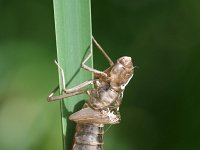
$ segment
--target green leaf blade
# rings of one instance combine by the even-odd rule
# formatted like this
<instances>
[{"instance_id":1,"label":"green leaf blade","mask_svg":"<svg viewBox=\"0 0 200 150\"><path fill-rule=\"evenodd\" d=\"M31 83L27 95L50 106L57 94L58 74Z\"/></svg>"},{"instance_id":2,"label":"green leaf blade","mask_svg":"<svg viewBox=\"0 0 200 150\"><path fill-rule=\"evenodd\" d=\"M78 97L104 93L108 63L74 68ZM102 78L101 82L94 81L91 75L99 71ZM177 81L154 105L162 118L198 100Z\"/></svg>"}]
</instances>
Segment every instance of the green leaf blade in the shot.
<instances>
[{"instance_id":1,"label":"green leaf blade","mask_svg":"<svg viewBox=\"0 0 200 150\"><path fill-rule=\"evenodd\" d=\"M82 69L80 69L82 61L83 61L87 53L92 47L92 43L91 39L92 35L91 22L91 15L90 0L54 0L54 9L55 23L56 37L57 53L58 61L59 65L63 68L65 76L65 80L67 84L67 88L73 87L87 80L92 79L92 74ZM82 95L75 96L68 98L61 102L61 109L62 121L63 135L64 149L67 150L71 149L73 136L74 125L75 124L68 120L69 115L81 107L77 105L80 103L80 102L87 99L87 96L82 94ZM62 88L62 82L61 75L59 72L59 84ZM90 59L87 64L92 67L92 63L94 62Z\"/></svg>"}]
</instances>

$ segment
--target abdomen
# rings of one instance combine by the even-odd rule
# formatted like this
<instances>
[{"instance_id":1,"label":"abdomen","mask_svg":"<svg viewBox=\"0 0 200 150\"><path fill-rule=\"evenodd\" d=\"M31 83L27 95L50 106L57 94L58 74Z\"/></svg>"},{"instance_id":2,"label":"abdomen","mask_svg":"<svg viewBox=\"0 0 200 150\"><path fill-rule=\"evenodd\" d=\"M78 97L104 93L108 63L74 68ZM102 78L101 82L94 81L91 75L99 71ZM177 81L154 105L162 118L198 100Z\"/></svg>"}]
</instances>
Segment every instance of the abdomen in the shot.
<instances>
[{"instance_id":1,"label":"abdomen","mask_svg":"<svg viewBox=\"0 0 200 150\"><path fill-rule=\"evenodd\" d=\"M103 150L103 132L104 134L103 128L103 124L80 124L78 123L76 127L76 133L75 133L73 149L71 150Z\"/></svg>"}]
</instances>

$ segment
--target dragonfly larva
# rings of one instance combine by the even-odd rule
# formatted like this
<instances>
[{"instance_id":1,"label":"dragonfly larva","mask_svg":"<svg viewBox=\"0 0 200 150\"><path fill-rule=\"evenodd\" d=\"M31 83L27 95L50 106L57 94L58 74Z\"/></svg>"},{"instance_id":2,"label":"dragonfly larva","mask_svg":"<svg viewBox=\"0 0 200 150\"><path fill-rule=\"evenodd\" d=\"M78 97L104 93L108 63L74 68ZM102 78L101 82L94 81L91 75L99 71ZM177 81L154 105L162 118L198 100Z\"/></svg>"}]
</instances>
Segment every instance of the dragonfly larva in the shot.
<instances>
[{"instance_id":1,"label":"dragonfly larva","mask_svg":"<svg viewBox=\"0 0 200 150\"><path fill-rule=\"evenodd\" d=\"M92 51L82 63L82 68L93 73L94 73L95 79L86 81L75 87L68 89L64 88L63 90L64 94L56 96L54 95L56 88L49 96L47 101L53 101L59 99L65 98L76 95L86 93L89 97L89 98L84 105L82 109L76 112L69 117L69 119L76 122L77 124L76 128L76 132L74 138L73 150L103 150L103 132L104 134L103 128L104 124L114 124L119 123L120 119L119 108L123 97L123 93L127 84L128 84L133 75L133 71L134 67L133 66L131 57L125 56L118 59L115 64L106 53L96 41L93 37L94 44L95 43L99 49L103 54L108 61L110 65L110 67L104 71L100 71L89 67L84 64L89 60L92 55ZM64 74L62 68L56 63L61 72L63 84L63 87L65 87ZM90 88L86 90L82 89L90 84L94 84L94 88Z\"/></svg>"}]
</instances>

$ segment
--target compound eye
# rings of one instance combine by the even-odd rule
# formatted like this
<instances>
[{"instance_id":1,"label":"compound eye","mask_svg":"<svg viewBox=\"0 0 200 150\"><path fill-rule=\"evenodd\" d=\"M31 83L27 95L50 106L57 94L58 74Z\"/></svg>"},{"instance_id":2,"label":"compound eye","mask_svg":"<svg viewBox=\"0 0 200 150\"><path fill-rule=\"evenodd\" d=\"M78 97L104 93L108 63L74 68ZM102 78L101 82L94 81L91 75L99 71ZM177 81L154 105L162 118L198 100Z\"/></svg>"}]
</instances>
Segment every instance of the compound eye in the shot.
<instances>
[{"instance_id":1,"label":"compound eye","mask_svg":"<svg viewBox=\"0 0 200 150\"><path fill-rule=\"evenodd\" d=\"M124 90L126 85L124 84L122 84L121 87L122 90Z\"/></svg>"}]
</instances>

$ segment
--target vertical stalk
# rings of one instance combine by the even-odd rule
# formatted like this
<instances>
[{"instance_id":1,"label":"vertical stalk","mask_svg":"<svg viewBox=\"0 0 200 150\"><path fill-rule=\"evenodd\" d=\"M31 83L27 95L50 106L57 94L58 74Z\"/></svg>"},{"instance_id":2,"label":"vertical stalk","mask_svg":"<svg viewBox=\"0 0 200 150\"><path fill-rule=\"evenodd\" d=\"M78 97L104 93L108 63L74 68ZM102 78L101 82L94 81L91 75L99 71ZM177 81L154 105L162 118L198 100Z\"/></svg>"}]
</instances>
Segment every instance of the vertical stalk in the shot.
<instances>
[{"instance_id":1,"label":"vertical stalk","mask_svg":"<svg viewBox=\"0 0 200 150\"><path fill-rule=\"evenodd\" d=\"M55 29L56 33L57 57L59 65L63 68L65 76L65 81L67 82L66 87L69 88L79 84L84 81L92 78L92 74L80 69L81 63L86 55L88 50L92 48L91 43L92 43L91 38L92 34L91 27L91 9L90 0L53 0L54 4ZM69 115L78 109L80 109L80 102L86 99L86 95L79 95L72 97L68 98L61 102L61 115L62 119L63 139L64 150L70 150L72 145L73 139L73 133L75 124L68 120ZM62 82L61 75L59 72L59 85L62 87ZM88 65L92 66L92 58L88 63ZM60 92L62 92L62 88L61 87Z\"/></svg>"}]
</instances>

